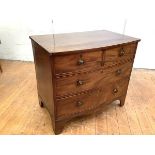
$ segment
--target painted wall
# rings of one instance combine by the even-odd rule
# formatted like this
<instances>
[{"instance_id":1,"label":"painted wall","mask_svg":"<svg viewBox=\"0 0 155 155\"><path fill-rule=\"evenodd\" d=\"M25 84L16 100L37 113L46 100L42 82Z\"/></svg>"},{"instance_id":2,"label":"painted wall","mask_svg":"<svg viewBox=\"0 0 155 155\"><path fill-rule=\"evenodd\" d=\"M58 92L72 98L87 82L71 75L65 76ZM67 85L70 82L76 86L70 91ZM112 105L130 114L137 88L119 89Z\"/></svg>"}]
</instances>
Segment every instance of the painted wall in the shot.
<instances>
[{"instance_id":1,"label":"painted wall","mask_svg":"<svg viewBox=\"0 0 155 155\"><path fill-rule=\"evenodd\" d=\"M0 0L0 38L2 43L0 46L0 58L3 59L22 60L33 61L32 50L29 35L53 33L52 18L54 21L54 33L68 32L83 31L91 30L106 29L120 33L123 33L123 29L125 20L127 21L126 29L125 30L125 34L135 37L141 38L142 40L139 45L134 65L134 67L141 68L150 68L155 69L154 52L155 54L154 38L155 34L155 19L154 17L155 13L154 4L153 0L116 0L59 0L16 0L12 1L8 0Z\"/></svg>"}]
</instances>

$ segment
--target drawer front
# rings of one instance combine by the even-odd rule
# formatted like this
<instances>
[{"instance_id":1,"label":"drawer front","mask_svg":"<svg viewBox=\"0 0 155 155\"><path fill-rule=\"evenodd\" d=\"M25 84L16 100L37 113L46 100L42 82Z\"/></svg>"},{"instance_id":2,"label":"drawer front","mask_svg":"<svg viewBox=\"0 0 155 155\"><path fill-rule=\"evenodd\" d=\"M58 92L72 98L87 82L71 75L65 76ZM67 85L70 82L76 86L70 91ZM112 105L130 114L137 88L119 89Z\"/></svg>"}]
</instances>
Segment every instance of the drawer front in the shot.
<instances>
[{"instance_id":1,"label":"drawer front","mask_svg":"<svg viewBox=\"0 0 155 155\"><path fill-rule=\"evenodd\" d=\"M101 66L102 52L103 51L93 51L91 52L86 52L73 54L69 54L63 55L55 56L54 60L55 72L57 74L69 72L78 71L80 72L90 70L97 67Z\"/></svg>"},{"instance_id":2,"label":"drawer front","mask_svg":"<svg viewBox=\"0 0 155 155\"><path fill-rule=\"evenodd\" d=\"M113 101L115 99L125 94L127 90L128 84L128 79L124 79L126 80L121 80L110 84L106 84L103 88L97 91L89 93L79 95L67 98L62 99L57 101L57 119L76 115L79 115L87 111L87 110L94 109L101 105L102 104Z\"/></svg>"},{"instance_id":3,"label":"drawer front","mask_svg":"<svg viewBox=\"0 0 155 155\"><path fill-rule=\"evenodd\" d=\"M133 59L134 58L137 45L137 43L131 43L133 44L129 44L121 46L116 46L118 47L108 49L103 52L98 50L99 51L82 52L74 54L59 55L54 57L54 62L55 74L59 76L60 75L67 74L71 74L75 72L77 73L80 72L85 72L93 70L100 68L102 68L103 63L105 67L108 66L110 66L119 61L123 61L122 62L128 59Z\"/></svg>"},{"instance_id":4,"label":"drawer front","mask_svg":"<svg viewBox=\"0 0 155 155\"><path fill-rule=\"evenodd\" d=\"M131 72L132 66L132 62L128 62L127 64L116 67L109 69L103 70L99 70L91 73L83 74L78 74L73 76L62 78L57 79L56 82L56 96L62 96L68 94L76 94L81 91L86 90L88 90L94 88L99 88L104 87L105 84L108 83L129 77Z\"/></svg>"},{"instance_id":5,"label":"drawer front","mask_svg":"<svg viewBox=\"0 0 155 155\"><path fill-rule=\"evenodd\" d=\"M106 52L105 54L105 65L109 63L106 63L106 62L110 62L122 60L128 58L134 58L135 53L136 51L137 43L133 43L131 44L125 45L110 49L106 50L105 52Z\"/></svg>"}]
</instances>

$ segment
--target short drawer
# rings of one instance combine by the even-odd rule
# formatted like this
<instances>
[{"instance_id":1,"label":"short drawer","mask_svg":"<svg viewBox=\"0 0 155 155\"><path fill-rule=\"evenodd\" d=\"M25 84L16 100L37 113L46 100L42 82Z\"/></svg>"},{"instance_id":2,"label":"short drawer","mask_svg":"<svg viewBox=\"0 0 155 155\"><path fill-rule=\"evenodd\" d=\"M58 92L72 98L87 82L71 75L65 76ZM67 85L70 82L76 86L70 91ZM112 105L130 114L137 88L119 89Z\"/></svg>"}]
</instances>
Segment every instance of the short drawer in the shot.
<instances>
[{"instance_id":1,"label":"short drawer","mask_svg":"<svg viewBox=\"0 0 155 155\"><path fill-rule=\"evenodd\" d=\"M55 73L57 74L62 73L70 72L74 71L78 71L80 72L90 70L97 67L101 66L102 52L103 51L93 51L89 52L82 52L74 54L68 54L56 56L54 58Z\"/></svg>"},{"instance_id":2,"label":"short drawer","mask_svg":"<svg viewBox=\"0 0 155 155\"><path fill-rule=\"evenodd\" d=\"M66 117L72 115L78 115L91 109L95 109L98 106L105 103L110 102L125 94L127 90L129 80L122 80L109 84L105 85L104 88L97 90L94 92L88 92L88 93L75 96L62 99L57 101L57 118L61 118Z\"/></svg>"},{"instance_id":3,"label":"short drawer","mask_svg":"<svg viewBox=\"0 0 155 155\"><path fill-rule=\"evenodd\" d=\"M100 69L100 70L90 73L80 74L75 74L77 75L61 78L56 79L56 96L60 96L60 97L67 94L76 94L81 91L86 90L88 90L94 88L100 88L107 84L124 78L129 77L132 69L132 62L129 62L124 65L120 65L116 67L103 70Z\"/></svg>"},{"instance_id":4,"label":"short drawer","mask_svg":"<svg viewBox=\"0 0 155 155\"><path fill-rule=\"evenodd\" d=\"M118 61L125 58L125 59L128 58L134 58L135 53L136 51L137 43L131 43L133 44L129 44L120 46L114 48L108 49L105 51L105 64L110 61L111 62Z\"/></svg>"}]
</instances>

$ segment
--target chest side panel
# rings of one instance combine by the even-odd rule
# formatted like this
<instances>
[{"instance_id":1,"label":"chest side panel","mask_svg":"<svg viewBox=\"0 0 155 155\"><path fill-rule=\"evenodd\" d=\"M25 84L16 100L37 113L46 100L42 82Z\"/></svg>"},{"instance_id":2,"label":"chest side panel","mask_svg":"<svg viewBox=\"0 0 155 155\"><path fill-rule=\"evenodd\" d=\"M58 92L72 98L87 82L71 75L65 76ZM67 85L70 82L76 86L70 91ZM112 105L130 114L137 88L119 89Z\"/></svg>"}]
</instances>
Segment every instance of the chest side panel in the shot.
<instances>
[{"instance_id":1,"label":"chest side panel","mask_svg":"<svg viewBox=\"0 0 155 155\"><path fill-rule=\"evenodd\" d=\"M34 59L36 74L37 85L38 93L39 98L41 98L41 100L47 108L51 115L54 117L54 107L53 92L52 75L52 64L51 59L48 53L40 46L36 43L32 41L32 45L33 49Z\"/></svg>"}]
</instances>

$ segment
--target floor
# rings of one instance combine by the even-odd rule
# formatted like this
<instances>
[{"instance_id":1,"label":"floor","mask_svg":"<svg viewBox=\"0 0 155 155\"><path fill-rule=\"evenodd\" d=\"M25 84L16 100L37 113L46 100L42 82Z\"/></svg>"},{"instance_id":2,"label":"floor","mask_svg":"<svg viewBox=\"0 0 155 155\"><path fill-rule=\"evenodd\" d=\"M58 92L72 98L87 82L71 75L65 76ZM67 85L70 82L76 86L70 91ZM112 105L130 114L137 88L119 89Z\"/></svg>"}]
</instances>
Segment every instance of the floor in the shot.
<instances>
[{"instance_id":1,"label":"floor","mask_svg":"<svg viewBox=\"0 0 155 155\"><path fill-rule=\"evenodd\" d=\"M124 107L119 107L117 100L103 109L103 113L97 115L93 115L78 119L68 123L65 128L62 134L101 134L117 135L136 134L155 134L155 70L134 69L131 78L125 104ZM3 74L0 73L0 134L53 134L50 117L48 113L45 108L40 108L38 103L35 74L34 64L30 62L15 61L1 60L1 64L3 69Z\"/></svg>"}]
</instances>

